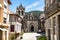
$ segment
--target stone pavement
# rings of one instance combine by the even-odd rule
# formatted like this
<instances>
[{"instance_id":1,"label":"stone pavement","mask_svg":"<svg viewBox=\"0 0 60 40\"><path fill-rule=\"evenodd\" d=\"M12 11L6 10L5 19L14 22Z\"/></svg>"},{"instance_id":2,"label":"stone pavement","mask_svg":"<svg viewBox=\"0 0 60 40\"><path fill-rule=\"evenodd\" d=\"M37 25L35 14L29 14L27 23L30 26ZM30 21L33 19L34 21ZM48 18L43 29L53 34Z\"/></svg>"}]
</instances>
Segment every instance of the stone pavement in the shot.
<instances>
[{"instance_id":1,"label":"stone pavement","mask_svg":"<svg viewBox=\"0 0 60 40\"><path fill-rule=\"evenodd\" d=\"M41 34L33 33L24 33L22 37L24 38L20 39L21 40L37 40L36 36L41 36Z\"/></svg>"}]
</instances>

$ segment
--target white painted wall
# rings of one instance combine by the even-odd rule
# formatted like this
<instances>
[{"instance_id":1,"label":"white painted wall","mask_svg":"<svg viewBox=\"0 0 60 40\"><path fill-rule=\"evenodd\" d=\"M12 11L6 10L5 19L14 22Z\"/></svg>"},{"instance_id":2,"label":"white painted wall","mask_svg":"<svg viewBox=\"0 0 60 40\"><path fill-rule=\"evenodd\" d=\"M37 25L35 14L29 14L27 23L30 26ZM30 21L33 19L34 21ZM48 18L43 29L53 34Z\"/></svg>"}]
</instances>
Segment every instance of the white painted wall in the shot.
<instances>
[{"instance_id":1,"label":"white painted wall","mask_svg":"<svg viewBox=\"0 0 60 40\"><path fill-rule=\"evenodd\" d=\"M4 1L4 5L6 5L7 6L7 10L5 7L4 10L3 17L7 18L6 24L7 23L8 25L9 21L9 13L7 13L8 11L8 7L9 7L8 4L7 0L6 1L5 3L5 0Z\"/></svg>"},{"instance_id":2,"label":"white painted wall","mask_svg":"<svg viewBox=\"0 0 60 40\"><path fill-rule=\"evenodd\" d=\"M15 30L17 33L21 32L21 28L22 24L17 22L13 22L10 24L15 26Z\"/></svg>"}]
</instances>

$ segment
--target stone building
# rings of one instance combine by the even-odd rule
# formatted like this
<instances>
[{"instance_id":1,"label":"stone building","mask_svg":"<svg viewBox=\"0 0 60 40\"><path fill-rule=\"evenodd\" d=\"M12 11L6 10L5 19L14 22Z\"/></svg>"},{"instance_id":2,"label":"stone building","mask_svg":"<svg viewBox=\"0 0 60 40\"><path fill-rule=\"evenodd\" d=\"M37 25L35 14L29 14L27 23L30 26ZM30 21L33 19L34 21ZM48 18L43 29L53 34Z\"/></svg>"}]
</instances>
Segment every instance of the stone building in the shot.
<instances>
[{"instance_id":1,"label":"stone building","mask_svg":"<svg viewBox=\"0 0 60 40\"><path fill-rule=\"evenodd\" d=\"M46 18L45 23L46 35L48 40L60 40L60 0L45 0L45 12Z\"/></svg>"},{"instance_id":2,"label":"stone building","mask_svg":"<svg viewBox=\"0 0 60 40\"><path fill-rule=\"evenodd\" d=\"M16 14L17 12L22 18L22 28L24 32L37 32L40 27L39 21L40 23L39 15L35 15L34 13L25 13L25 9L21 4L18 8L17 6Z\"/></svg>"},{"instance_id":3,"label":"stone building","mask_svg":"<svg viewBox=\"0 0 60 40\"><path fill-rule=\"evenodd\" d=\"M24 30L27 32L37 32L39 29L40 25L39 21L40 22L39 16L34 14L35 13L29 13L31 14L26 14L23 20L25 21L24 24L25 25L27 26L24 26Z\"/></svg>"},{"instance_id":4,"label":"stone building","mask_svg":"<svg viewBox=\"0 0 60 40\"><path fill-rule=\"evenodd\" d=\"M42 32L45 32L45 14L44 13L40 14L40 15L41 27Z\"/></svg>"},{"instance_id":5,"label":"stone building","mask_svg":"<svg viewBox=\"0 0 60 40\"><path fill-rule=\"evenodd\" d=\"M9 13L10 15L9 7L11 3L10 0L0 0L0 40L8 40L9 34L8 27L9 29Z\"/></svg>"},{"instance_id":6,"label":"stone building","mask_svg":"<svg viewBox=\"0 0 60 40\"><path fill-rule=\"evenodd\" d=\"M17 6L16 12L19 16L20 14L21 19L22 17L21 21L22 19L21 24L22 24L21 31L23 31L23 22L24 24L23 19L25 15L25 9L22 5L22 3L18 8Z\"/></svg>"}]
</instances>

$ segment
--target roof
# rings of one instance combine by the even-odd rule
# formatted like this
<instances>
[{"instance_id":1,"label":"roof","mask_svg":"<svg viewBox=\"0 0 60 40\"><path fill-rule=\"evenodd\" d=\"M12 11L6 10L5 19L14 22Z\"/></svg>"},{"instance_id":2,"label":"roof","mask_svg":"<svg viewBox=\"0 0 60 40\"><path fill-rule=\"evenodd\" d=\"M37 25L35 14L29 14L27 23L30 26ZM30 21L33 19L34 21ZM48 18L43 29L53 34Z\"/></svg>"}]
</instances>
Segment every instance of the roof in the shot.
<instances>
[{"instance_id":1,"label":"roof","mask_svg":"<svg viewBox=\"0 0 60 40\"><path fill-rule=\"evenodd\" d=\"M19 14L13 13L9 14L11 15L15 15L21 18Z\"/></svg>"},{"instance_id":2,"label":"roof","mask_svg":"<svg viewBox=\"0 0 60 40\"><path fill-rule=\"evenodd\" d=\"M19 7L17 7L17 9L21 9L25 10L25 9L22 5L21 3Z\"/></svg>"}]
</instances>

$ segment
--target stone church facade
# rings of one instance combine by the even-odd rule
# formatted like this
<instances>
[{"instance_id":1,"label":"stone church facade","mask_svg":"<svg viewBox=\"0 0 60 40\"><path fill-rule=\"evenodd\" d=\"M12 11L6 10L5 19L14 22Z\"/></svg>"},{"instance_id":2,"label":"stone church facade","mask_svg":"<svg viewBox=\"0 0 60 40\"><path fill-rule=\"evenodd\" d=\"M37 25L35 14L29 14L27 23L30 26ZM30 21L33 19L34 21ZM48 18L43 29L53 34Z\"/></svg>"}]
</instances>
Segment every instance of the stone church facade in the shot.
<instances>
[{"instance_id":1,"label":"stone church facade","mask_svg":"<svg viewBox=\"0 0 60 40\"><path fill-rule=\"evenodd\" d=\"M21 21L22 25L22 30L25 32L37 32L40 28L40 22L39 15L35 15L34 13L25 13L25 9L21 4L18 8L17 6L16 14L17 12L22 18L22 23Z\"/></svg>"},{"instance_id":2,"label":"stone church facade","mask_svg":"<svg viewBox=\"0 0 60 40\"><path fill-rule=\"evenodd\" d=\"M25 31L30 32L37 32L40 26L39 21L40 23L39 16L38 16L33 13L29 13L31 14L26 14L24 18L26 19L24 19L25 23L23 24L26 24L26 27L24 26Z\"/></svg>"}]
</instances>

